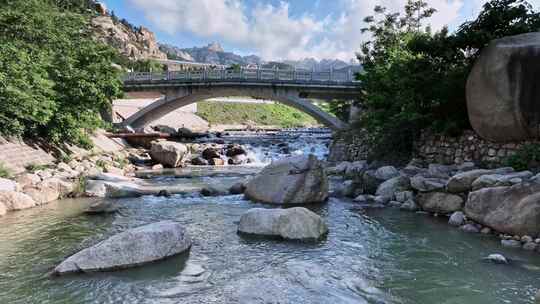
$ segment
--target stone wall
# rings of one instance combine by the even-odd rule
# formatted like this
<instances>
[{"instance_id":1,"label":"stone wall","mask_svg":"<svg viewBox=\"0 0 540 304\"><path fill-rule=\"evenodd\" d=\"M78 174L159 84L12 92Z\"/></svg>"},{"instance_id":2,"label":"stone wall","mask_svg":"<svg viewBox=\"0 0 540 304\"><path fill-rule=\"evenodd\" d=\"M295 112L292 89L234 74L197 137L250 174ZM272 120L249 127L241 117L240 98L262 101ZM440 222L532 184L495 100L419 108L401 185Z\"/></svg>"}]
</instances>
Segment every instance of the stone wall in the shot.
<instances>
[{"instance_id":1,"label":"stone wall","mask_svg":"<svg viewBox=\"0 0 540 304\"><path fill-rule=\"evenodd\" d=\"M53 156L48 153L37 145L26 143L21 140L8 140L0 137L0 164L8 169L13 173L19 173L24 171L26 166L32 164L43 165L51 163L54 161Z\"/></svg>"},{"instance_id":2,"label":"stone wall","mask_svg":"<svg viewBox=\"0 0 540 304\"><path fill-rule=\"evenodd\" d=\"M366 160L368 156L368 151L366 143L365 133L359 132L356 134L351 134L347 132L334 132L334 138L329 148L330 152L329 151L328 162L334 162L349 161L351 162L361 160Z\"/></svg>"},{"instance_id":3,"label":"stone wall","mask_svg":"<svg viewBox=\"0 0 540 304\"><path fill-rule=\"evenodd\" d=\"M419 158L431 163L452 164L461 164L464 162L472 162L483 167L495 167L504 165L507 157L515 154L523 145L532 143L534 142L520 142L496 143L485 140L481 138L473 131L465 131L462 136L454 137L432 134L428 132L424 132L419 141L415 143L415 157Z\"/></svg>"}]
</instances>

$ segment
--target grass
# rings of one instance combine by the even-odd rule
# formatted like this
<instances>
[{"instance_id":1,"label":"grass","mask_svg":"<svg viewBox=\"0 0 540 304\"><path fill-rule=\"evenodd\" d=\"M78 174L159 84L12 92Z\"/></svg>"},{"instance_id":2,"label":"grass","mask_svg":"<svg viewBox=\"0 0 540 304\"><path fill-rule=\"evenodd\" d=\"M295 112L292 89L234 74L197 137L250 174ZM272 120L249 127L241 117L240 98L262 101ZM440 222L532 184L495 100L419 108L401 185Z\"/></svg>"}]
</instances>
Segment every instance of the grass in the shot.
<instances>
[{"instance_id":1,"label":"grass","mask_svg":"<svg viewBox=\"0 0 540 304\"><path fill-rule=\"evenodd\" d=\"M297 127L304 127L318 125L317 121L309 115L298 110L279 103L269 104L233 103L226 103L205 101L198 103L198 108L197 115L198 115L213 125L222 124L245 124L247 123L266 126L277 126L286 128Z\"/></svg>"},{"instance_id":2,"label":"grass","mask_svg":"<svg viewBox=\"0 0 540 304\"><path fill-rule=\"evenodd\" d=\"M12 173L11 172L4 164L0 163L0 178L10 178L12 177Z\"/></svg>"},{"instance_id":3,"label":"grass","mask_svg":"<svg viewBox=\"0 0 540 304\"><path fill-rule=\"evenodd\" d=\"M28 172L33 173L44 170L48 169L50 167L49 165L45 165L35 164L32 163L25 166L25 168Z\"/></svg>"}]
</instances>

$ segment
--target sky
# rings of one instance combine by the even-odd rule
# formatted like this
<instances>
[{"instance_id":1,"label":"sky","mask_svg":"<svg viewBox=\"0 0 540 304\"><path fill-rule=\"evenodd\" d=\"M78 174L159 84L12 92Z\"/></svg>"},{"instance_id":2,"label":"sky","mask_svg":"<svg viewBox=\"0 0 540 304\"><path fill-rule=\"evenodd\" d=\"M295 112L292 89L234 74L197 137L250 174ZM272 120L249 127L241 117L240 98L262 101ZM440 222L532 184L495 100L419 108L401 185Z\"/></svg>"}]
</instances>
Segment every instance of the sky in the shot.
<instances>
[{"instance_id":1,"label":"sky","mask_svg":"<svg viewBox=\"0 0 540 304\"><path fill-rule=\"evenodd\" d=\"M101 0L108 8L121 18L125 18L135 25L142 25L155 32L159 41L183 48L206 45L212 42L219 42L226 51L230 51L243 55L255 54L266 60L298 60L306 58L352 60L359 49L361 42L369 38L359 30L365 26L362 20L373 12L374 5L383 5L393 12L400 12L407 0L211 0ZM477 16L486 0L426 0L438 12L427 21L435 29L439 29L446 25L452 30L465 21L472 20ZM529 0L536 8L540 8L540 0Z\"/></svg>"}]
</instances>

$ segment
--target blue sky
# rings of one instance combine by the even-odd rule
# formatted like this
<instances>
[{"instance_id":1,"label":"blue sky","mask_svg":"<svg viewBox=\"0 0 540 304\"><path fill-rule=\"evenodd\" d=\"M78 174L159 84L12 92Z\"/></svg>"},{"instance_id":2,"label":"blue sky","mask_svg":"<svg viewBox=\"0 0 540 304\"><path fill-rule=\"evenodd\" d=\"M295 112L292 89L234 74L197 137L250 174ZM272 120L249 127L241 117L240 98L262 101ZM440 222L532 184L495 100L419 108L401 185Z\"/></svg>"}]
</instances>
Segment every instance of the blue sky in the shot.
<instances>
[{"instance_id":1,"label":"blue sky","mask_svg":"<svg viewBox=\"0 0 540 304\"><path fill-rule=\"evenodd\" d=\"M269 60L313 58L322 59L326 58L348 60L354 58L361 42L369 37L359 31L363 26L362 19L370 13L375 5L381 4L393 11L400 11L407 0L226 0L102 0L118 17L125 18L135 25L143 25L156 33L159 41L182 47L202 46L212 42L218 42L228 51L233 51L244 55L255 54ZM428 21L436 29L448 24L451 30L466 20L474 19L486 0L428 0L429 4L439 11ZM540 7L540 0L530 0L536 7Z\"/></svg>"}]
</instances>

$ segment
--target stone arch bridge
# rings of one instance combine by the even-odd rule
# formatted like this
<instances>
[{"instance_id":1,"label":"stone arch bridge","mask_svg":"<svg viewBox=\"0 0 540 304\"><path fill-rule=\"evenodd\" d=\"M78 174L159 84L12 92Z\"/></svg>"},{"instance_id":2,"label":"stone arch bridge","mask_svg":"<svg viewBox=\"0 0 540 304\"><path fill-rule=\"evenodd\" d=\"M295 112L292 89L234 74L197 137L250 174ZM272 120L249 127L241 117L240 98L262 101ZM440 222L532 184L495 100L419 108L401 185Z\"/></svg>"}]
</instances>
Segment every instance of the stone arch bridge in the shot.
<instances>
[{"instance_id":1,"label":"stone arch bridge","mask_svg":"<svg viewBox=\"0 0 540 304\"><path fill-rule=\"evenodd\" d=\"M335 130L346 128L346 123L327 113L312 103L311 99L324 100L330 102L342 102L354 100L359 95L359 83L353 80L353 75L350 70L336 72L332 71L324 72L271 70L255 69L243 69L239 70L217 70L183 71L156 73L129 73L124 78L124 88L125 92L142 91L157 91L164 95L163 98L143 108L125 120L121 125L141 128L175 110L190 104L211 98L237 96L247 96L257 99L273 100L298 109L312 116L319 122Z\"/></svg>"}]
</instances>

